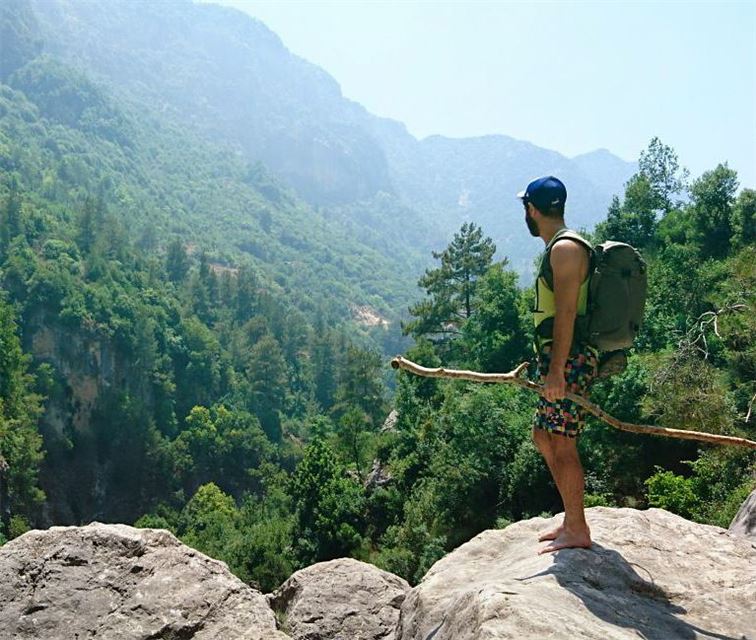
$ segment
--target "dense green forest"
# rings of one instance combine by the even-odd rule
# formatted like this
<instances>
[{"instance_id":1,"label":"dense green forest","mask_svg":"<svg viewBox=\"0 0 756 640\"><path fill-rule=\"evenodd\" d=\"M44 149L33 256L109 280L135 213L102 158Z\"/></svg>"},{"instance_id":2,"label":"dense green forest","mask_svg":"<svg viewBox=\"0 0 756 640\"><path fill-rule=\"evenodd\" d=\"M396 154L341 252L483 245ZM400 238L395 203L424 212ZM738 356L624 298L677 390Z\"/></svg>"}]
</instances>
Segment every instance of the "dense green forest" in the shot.
<instances>
[{"instance_id":1,"label":"dense green forest","mask_svg":"<svg viewBox=\"0 0 756 640\"><path fill-rule=\"evenodd\" d=\"M533 394L504 386L424 379L400 373L393 394L382 377L383 355L361 347L318 315L312 323L284 297L262 285L252 267L214 269L204 252L188 254L185 242L174 238L162 253L143 245L143 230L125 225L117 206L81 188L81 199L54 196L27 168L46 171L43 158L9 167L6 154L0 203L2 390L0 449L7 464L2 535L8 538L47 521L80 522L92 517L169 528L191 545L225 561L241 578L271 590L298 567L345 554L365 559L415 582L445 552L486 528L561 508L549 475L530 439ZM591 237L626 240L640 248L649 264L650 291L645 322L625 373L594 385L592 398L621 419L676 427L753 436L756 353L756 241L756 191L738 188L737 175L724 164L689 182L673 151L655 139L640 158L639 168ZM421 363L502 372L531 357L529 310L533 298L505 262L493 262L494 244L475 223L465 223L417 284L426 292L402 328L415 342L406 355ZM593 422L580 442L587 478L587 505L661 506L698 521L726 525L754 483L754 452L623 433ZM46 330L75 350L94 340L107 344L115 378L89 407L89 428L42 419L46 408L62 405L70 381L52 358L32 358L22 350L24 335L38 336Z\"/></svg>"}]
</instances>

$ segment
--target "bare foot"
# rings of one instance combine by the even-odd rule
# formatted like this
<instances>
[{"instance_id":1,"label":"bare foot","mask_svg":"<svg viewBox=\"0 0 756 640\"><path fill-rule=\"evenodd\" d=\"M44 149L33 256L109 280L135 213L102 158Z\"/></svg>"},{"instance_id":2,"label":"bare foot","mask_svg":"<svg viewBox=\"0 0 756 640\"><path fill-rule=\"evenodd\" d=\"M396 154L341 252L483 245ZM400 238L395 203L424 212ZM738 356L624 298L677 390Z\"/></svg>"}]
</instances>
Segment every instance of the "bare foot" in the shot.
<instances>
[{"instance_id":1,"label":"bare foot","mask_svg":"<svg viewBox=\"0 0 756 640\"><path fill-rule=\"evenodd\" d=\"M558 538L562 533L564 529L564 525L560 525L560 526L552 530L541 533L538 539L539 543L541 541L554 540Z\"/></svg>"},{"instance_id":2,"label":"bare foot","mask_svg":"<svg viewBox=\"0 0 756 640\"><path fill-rule=\"evenodd\" d=\"M588 529L576 531L564 531L551 543L539 551L539 555L555 551L566 548L590 548L591 544L590 533Z\"/></svg>"}]
</instances>

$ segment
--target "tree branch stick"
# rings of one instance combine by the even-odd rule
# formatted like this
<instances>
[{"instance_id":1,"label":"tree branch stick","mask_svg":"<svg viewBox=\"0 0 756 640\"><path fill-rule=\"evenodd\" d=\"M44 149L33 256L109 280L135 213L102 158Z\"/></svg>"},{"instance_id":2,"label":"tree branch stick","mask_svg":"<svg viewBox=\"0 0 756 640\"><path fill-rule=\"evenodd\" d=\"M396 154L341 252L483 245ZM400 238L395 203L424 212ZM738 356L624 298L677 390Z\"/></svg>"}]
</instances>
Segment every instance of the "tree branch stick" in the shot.
<instances>
[{"instance_id":1,"label":"tree branch stick","mask_svg":"<svg viewBox=\"0 0 756 640\"><path fill-rule=\"evenodd\" d=\"M610 415L598 406L581 396L567 392L565 397L579 405L591 414L617 429L636 433L651 434L689 440L694 440L716 444L739 446L756 449L756 442L745 438L685 430L667 428L650 425L641 425L624 422ZM474 371L424 367L401 356L396 356L391 361L391 367L406 370L416 375L425 377L462 379L476 382L511 383L543 395L543 387L521 376L528 365L526 361L509 373L482 373Z\"/></svg>"}]
</instances>

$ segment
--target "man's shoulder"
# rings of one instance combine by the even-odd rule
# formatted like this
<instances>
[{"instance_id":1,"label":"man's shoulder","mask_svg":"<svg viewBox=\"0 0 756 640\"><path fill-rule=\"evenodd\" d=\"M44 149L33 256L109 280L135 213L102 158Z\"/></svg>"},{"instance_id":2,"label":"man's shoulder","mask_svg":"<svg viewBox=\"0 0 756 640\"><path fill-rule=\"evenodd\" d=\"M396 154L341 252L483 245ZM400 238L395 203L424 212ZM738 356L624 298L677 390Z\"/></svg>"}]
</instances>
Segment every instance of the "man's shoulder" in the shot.
<instances>
[{"instance_id":1,"label":"man's shoulder","mask_svg":"<svg viewBox=\"0 0 756 640\"><path fill-rule=\"evenodd\" d=\"M592 252L593 248L592 244L578 232L568 228L559 232L557 236L552 242L550 246L550 253L556 251L565 255L578 256L576 255Z\"/></svg>"},{"instance_id":2,"label":"man's shoulder","mask_svg":"<svg viewBox=\"0 0 756 640\"><path fill-rule=\"evenodd\" d=\"M549 259L550 265L553 271L568 272L574 270L581 274L585 269L590 257L591 245L578 234L568 233L564 233L555 241L551 248Z\"/></svg>"},{"instance_id":3,"label":"man's shoulder","mask_svg":"<svg viewBox=\"0 0 756 640\"><path fill-rule=\"evenodd\" d=\"M574 243L583 245L587 248L592 246L591 242L580 233L570 228L564 228L555 235L552 246L559 244L565 244L561 241L571 240Z\"/></svg>"},{"instance_id":4,"label":"man's shoulder","mask_svg":"<svg viewBox=\"0 0 756 640\"><path fill-rule=\"evenodd\" d=\"M558 240L553 246L550 253L550 261L552 266L557 268L562 265L567 264L579 263L588 259L588 248L578 242L570 241L567 238Z\"/></svg>"}]
</instances>

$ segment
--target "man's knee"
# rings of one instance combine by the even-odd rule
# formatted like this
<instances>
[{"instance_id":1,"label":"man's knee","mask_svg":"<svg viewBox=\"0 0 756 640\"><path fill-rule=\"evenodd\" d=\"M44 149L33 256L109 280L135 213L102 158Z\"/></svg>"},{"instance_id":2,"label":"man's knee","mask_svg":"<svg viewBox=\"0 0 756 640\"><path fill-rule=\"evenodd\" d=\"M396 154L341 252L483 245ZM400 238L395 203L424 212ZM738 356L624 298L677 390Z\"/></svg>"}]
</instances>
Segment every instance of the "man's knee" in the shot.
<instances>
[{"instance_id":1,"label":"man's knee","mask_svg":"<svg viewBox=\"0 0 756 640\"><path fill-rule=\"evenodd\" d=\"M554 436L551 443L551 450L557 461L569 462L574 460L579 459L577 449L577 440L575 437L561 436Z\"/></svg>"}]
</instances>

